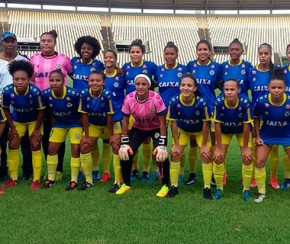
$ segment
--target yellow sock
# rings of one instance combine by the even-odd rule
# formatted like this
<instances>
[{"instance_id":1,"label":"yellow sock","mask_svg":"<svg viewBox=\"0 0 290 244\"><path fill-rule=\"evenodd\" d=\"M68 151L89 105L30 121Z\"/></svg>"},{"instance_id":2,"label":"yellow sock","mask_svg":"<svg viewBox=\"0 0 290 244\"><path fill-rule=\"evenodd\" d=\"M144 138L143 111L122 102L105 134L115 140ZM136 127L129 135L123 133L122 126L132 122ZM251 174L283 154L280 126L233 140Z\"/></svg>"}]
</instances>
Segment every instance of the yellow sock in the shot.
<instances>
[{"instance_id":1,"label":"yellow sock","mask_svg":"<svg viewBox=\"0 0 290 244\"><path fill-rule=\"evenodd\" d=\"M226 172L227 160L227 153L224 158L224 163L223 161L224 167L224 174L228 173Z\"/></svg>"},{"instance_id":2,"label":"yellow sock","mask_svg":"<svg viewBox=\"0 0 290 244\"><path fill-rule=\"evenodd\" d=\"M178 180L180 169L180 162L174 162L170 161L170 175L171 185L176 186L174 187L178 187Z\"/></svg>"},{"instance_id":3,"label":"yellow sock","mask_svg":"<svg viewBox=\"0 0 290 244\"><path fill-rule=\"evenodd\" d=\"M197 159L198 147L190 147L189 150L189 173L196 173Z\"/></svg>"},{"instance_id":4,"label":"yellow sock","mask_svg":"<svg viewBox=\"0 0 290 244\"><path fill-rule=\"evenodd\" d=\"M279 164L279 146L275 146L277 145L273 146L269 156L270 164L271 178L276 177L277 177L277 171Z\"/></svg>"},{"instance_id":5,"label":"yellow sock","mask_svg":"<svg viewBox=\"0 0 290 244\"><path fill-rule=\"evenodd\" d=\"M79 156L78 158L71 157L71 164L70 162L71 168L71 181L77 182L79 172L80 168L80 160Z\"/></svg>"},{"instance_id":6,"label":"yellow sock","mask_svg":"<svg viewBox=\"0 0 290 244\"><path fill-rule=\"evenodd\" d=\"M15 150L13 150L9 149L7 159L7 163L9 170L10 176L13 180L17 180L18 178L19 160L19 149Z\"/></svg>"},{"instance_id":7,"label":"yellow sock","mask_svg":"<svg viewBox=\"0 0 290 244\"><path fill-rule=\"evenodd\" d=\"M243 185L243 190L248 190L250 189L250 185L252 180L254 168L253 163L249 165L246 165L242 164L242 169Z\"/></svg>"},{"instance_id":8,"label":"yellow sock","mask_svg":"<svg viewBox=\"0 0 290 244\"><path fill-rule=\"evenodd\" d=\"M103 172L110 172L110 148L111 148L109 143L103 143Z\"/></svg>"},{"instance_id":9,"label":"yellow sock","mask_svg":"<svg viewBox=\"0 0 290 244\"><path fill-rule=\"evenodd\" d=\"M58 162L58 156L57 154L55 155L47 155L47 166L48 176L48 180L56 181L55 180L55 175Z\"/></svg>"},{"instance_id":10,"label":"yellow sock","mask_svg":"<svg viewBox=\"0 0 290 244\"><path fill-rule=\"evenodd\" d=\"M32 151L32 157L33 173L33 181L40 180L42 168L42 159L43 161L42 152L43 151L39 150L37 151Z\"/></svg>"},{"instance_id":11,"label":"yellow sock","mask_svg":"<svg viewBox=\"0 0 290 244\"><path fill-rule=\"evenodd\" d=\"M212 163L203 163L202 161L202 168L204 183L204 188L210 188L210 186L212 178L212 173L213 167Z\"/></svg>"},{"instance_id":12,"label":"yellow sock","mask_svg":"<svg viewBox=\"0 0 290 244\"><path fill-rule=\"evenodd\" d=\"M138 149L135 155L134 154L133 163L133 170L139 170L138 158L139 154L139 150Z\"/></svg>"},{"instance_id":13,"label":"yellow sock","mask_svg":"<svg viewBox=\"0 0 290 244\"><path fill-rule=\"evenodd\" d=\"M182 175L184 175L184 172L185 168L184 170L186 158L185 153L185 149L184 152L181 158L180 165L180 170L179 174Z\"/></svg>"},{"instance_id":14,"label":"yellow sock","mask_svg":"<svg viewBox=\"0 0 290 244\"><path fill-rule=\"evenodd\" d=\"M265 193L265 188L266 172L265 167L261 168L259 168L255 167L255 175L258 191L260 193L266 194Z\"/></svg>"},{"instance_id":15,"label":"yellow sock","mask_svg":"<svg viewBox=\"0 0 290 244\"><path fill-rule=\"evenodd\" d=\"M86 180L86 182L93 183L92 176L92 155L91 153L83 154L81 152L80 157L82 170L85 176Z\"/></svg>"},{"instance_id":16,"label":"yellow sock","mask_svg":"<svg viewBox=\"0 0 290 244\"><path fill-rule=\"evenodd\" d=\"M113 154L113 163L114 173L115 181L114 183L120 184L121 174L120 158L119 155L115 154Z\"/></svg>"},{"instance_id":17,"label":"yellow sock","mask_svg":"<svg viewBox=\"0 0 290 244\"><path fill-rule=\"evenodd\" d=\"M151 142L147 144L143 144L143 171L148 172L149 172L149 166L151 161L152 155L152 144Z\"/></svg>"},{"instance_id":18,"label":"yellow sock","mask_svg":"<svg viewBox=\"0 0 290 244\"><path fill-rule=\"evenodd\" d=\"M224 169L224 165L223 163L219 164L213 163L213 172L216 183L216 187L219 189L223 190L223 181Z\"/></svg>"},{"instance_id":19,"label":"yellow sock","mask_svg":"<svg viewBox=\"0 0 290 244\"><path fill-rule=\"evenodd\" d=\"M99 168L99 153L98 140L93 147L91 152L92 162L92 166L94 170L98 170Z\"/></svg>"},{"instance_id":20,"label":"yellow sock","mask_svg":"<svg viewBox=\"0 0 290 244\"><path fill-rule=\"evenodd\" d=\"M255 141L256 138L254 138L254 140L252 142L252 157L253 167L255 168L256 162L256 155L257 145ZM255 178L255 169L253 171L253 178Z\"/></svg>"},{"instance_id":21,"label":"yellow sock","mask_svg":"<svg viewBox=\"0 0 290 244\"><path fill-rule=\"evenodd\" d=\"M284 150L283 155L283 163L284 171L285 179L290 179L290 160L286 152Z\"/></svg>"}]
</instances>

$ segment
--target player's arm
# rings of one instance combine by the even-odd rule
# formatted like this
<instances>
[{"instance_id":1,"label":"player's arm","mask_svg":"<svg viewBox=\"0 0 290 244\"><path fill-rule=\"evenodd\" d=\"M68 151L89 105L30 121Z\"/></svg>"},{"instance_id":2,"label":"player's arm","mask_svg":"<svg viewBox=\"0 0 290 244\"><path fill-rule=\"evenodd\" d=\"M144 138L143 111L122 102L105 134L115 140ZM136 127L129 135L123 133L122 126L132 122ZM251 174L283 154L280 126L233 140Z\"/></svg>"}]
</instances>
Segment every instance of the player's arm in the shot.
<instances>
[{"instance_id":1,"label":"player's arm","mask_svg":"<svg viewBox=\"0 0 290 244\"><path fill-rule=\"evenodd\" d=\"M175 145L179 145L178 130L177 124L176 120L171 120L170 125L171 123L172 138L173 136L174 143Z\"/></svg>"},{"instance_id":2,"label":"player's arm","mask_svg":"<svg viewBox=\"0 0 290 244\"><path fill-rule=\"evenodd\" d=\"M260 118L258 117L254 117L254 129L256 137L256 141L258 146L261 145L263 145L264 144L262 138L260 136Z\"/></svg>"}]
</instances>

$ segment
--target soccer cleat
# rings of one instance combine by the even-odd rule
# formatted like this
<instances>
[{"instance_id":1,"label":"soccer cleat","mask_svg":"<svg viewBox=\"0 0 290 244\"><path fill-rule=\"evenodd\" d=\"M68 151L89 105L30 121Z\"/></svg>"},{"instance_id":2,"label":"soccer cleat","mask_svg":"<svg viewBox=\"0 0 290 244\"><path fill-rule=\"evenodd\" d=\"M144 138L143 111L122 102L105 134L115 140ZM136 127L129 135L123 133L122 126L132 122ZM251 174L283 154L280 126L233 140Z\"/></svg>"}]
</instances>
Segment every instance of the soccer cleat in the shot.
<instances>
[{"instance_id":1,"label":"soccer cleat","mask_svg":"<svg viewBox=\"0 0 290 244\"><path fill-rule=\"evenodd\" d=\"M242 197L245 202L248 202L250 199L250 190L243 190L243 192Z\"/></svg>"},{"instance_id":2,"label":"soccer cleat","mask_svg":"<svg viewBox=\"0 0 290 244\"><path fill-rule=\"evenodd\" d=\"M5 193L1 188L0 190L0 195L2 194L6 194Z\"/></svg>"},{"instance_id":3,"label":"soccer cleat","mask_svg":"<svg viewBox=\"0 0 290 244\"><path fill-rule=\"evenodd\" d=\"M61 181L63 178L63 172L59 171L56 171L55 180L56 181Z\"/></svg>"},{"instance_id":4,"label":"soccer cleat","mask_svg":"<svg viewBox=\"0 0 290 244\"><path fill-rule=\"evenodd\" d=\"M197 180L196 177L196 173L191 173L190 172L189 177L186 182L186 185L190 185L194 184Z\"/></svg>"},{"instance_id":5,"label":"soccer cleat","mask_svg":"<svg viewBox=\"0 0 290 244\"><path fill-rule=\"evenodd\" d=\"M256 180L253 176L250 186L252 188L256 188L257 187Z\"/></svg>"},{"instance_id":6,"label":"soccer cleat","mask_svg":"<svg viewBox=\"0 0 290 244\"><path fill-rule=\"evenodd\" d=\"M145 171L143 171L142 175L141 182L144 183L148 182L149 178L149 173Z\"/></svg>"},{"instance_id":7,"label":"soccer cleat","mask_svg":"<svg viewBox=\"0 0 290 244\"><path fill-rule=\"evenodd\" d=\"M32 182L30 189L32 190L36 190L40 188L40 181L38 180L36 180Z\"/></svg>"},{"instance_id":8,"label":"soccer cleat","mask_svg":"<svg viewBox=\"0 0 290 244\"><path fill-rule=\"evenodd\" d=\"M111 174L108 172L104 172L101 179L100 178L100 182L106 182L110 180L111 178Z\"/></svg>"},{"instance_id":9,"label":"soccer cleat","mask_svg":"<svg viewBox=\"0 0 290 244\"><path fill-rule=\"evenodd\" d=\"M213 175L211 182L211 187L216 187L216 183Z\"/></svg>"},{"instance_id":10,"label":"soccer cleat","mask_svg":"<svg viewBox=\"0 0 290 244\"><path fill-rule=\"evenodd\" d=\"M258 193L255 199L255 202L259 203L263 201L266 196L264 193Z\"/></svg>"},{"instance_id":11,"label":"soccer cleat","mask_svg":"<svg viewBox=\"0 0 290 244\"><path fill-rule=\"evenodd\" d=\"M130 180L134 181L138 179L139 177L139 171L136 169L132 171L130 178Z\"/></svg>"},{"instance_id":12,"label":"soccer cleat","mask_svg":"<svg viewBox=\"0 0 290 244\"><path fill-rule=\"evenodd\" d=\"M77 179L79 183L80 182L83 180L84 176L83 172L81 171L79 171Z\"/></svg>"},{"instance_id":13,"label":"soccer cleat","mask_svg":"<svg viewBox=\"0 0 290 244\"><path fill-rule=\"evenodd\" d=\"M281 190L284 190L285 191L289 189L290 187L290 179L288 178L286 178L284 182L281 186Z\"/></svg>"},{"instance_id":14,"label":"soccer cleat","mask_svg":"<svg viewBox=\"0 0 290 244\"><path fill-rule=\"evenodd\" d=\"M214 199L217 200L221 199L223 194L223 191L222 190L218 188L218 190L217 188L214 195Z\"/></svg>"},{"instance_id":15,"label":"soccer cleat","mask_svg":"<svg viewBox=\"0 0 290 244\"><path fill-rule=\"evenodd\" d=\"M116 183L107 191L110 193L115 193L120 189L120 185Z\"/></svg>"},{"instance_id":16,"label":"soccer cleat","mask_svg":"<svg viewBox=\"0 0 290 244\"><path fill-rule=\"evenodd\" d=\"M11 177L7 182L8 183L6 183L1 187L4 189L16 186L18 184L17 180L13 180Z\"/></svg>"},{"instance_id":17,"label":"soccer cleat","mask_svg":"<svg viewBox=\"0 0 290 244\"><path fill-rule=\"evenodd\" d=\"M156 195L156 196L161 197L162 197L162 198L167 196L169 191L169 190L168 186L164 185L163 185L161 189L160 189Z\"/></svg>"},{"instance_id":18,"label":"soccer cleat","mask_svg":"<svg viewBox=\"0 0 290 244\"><path fill-rule=\"evenodd\" d=\"M178 191L178 187L172 186L171 187L168 192L167 196L168 198L172 198L176 196L179 192Z\"/></svg>"},{"instance_id":19,"label":"soccer cleat","mask_svg":"<svg viewBox=\"0 0 290 244\"><path fill-rule=\"evenodd\" d=\"M211 193L211 189L207 187L205 189L204 187L203 198L210 200L214 199L213 198Z\"/></svg>"},{"instance_id":20,"label":"soccer cleat","mask_svg":"<svg viewBox=\"0 0 290 244\"><path fill-rule=\"evenodd\" d=\"M44 184L43 183L42 188L46 189L49 188L53 187L55 185L55 181L50 180L46 180Z\"/></svg>"},{"instance_id":21,"label":"soccer cleat","mask_svg":"<svg viewBox=\"0 0 290 244\"><path fill-rule=\"evenodd\" d=\"M92 183L86 182L85 181L82 185L77 188L77 190L83 191L87 189L88 188L90 188L94 186L94 184Z\"/></svg>"},{"instance_id":22,"label":"soccer cleat","mask_svg":"<svg viewBox=\"0 0 290 244\"><path fill-rule=\"evenodd\" d=\"M277 190L280 189L280 184L279 186L277 177L273 177L271 178L269 183L272 188Z\"/></svg>"},{"instance_id":23,"label":"soccer cleat","mask_svg":"<svg viewBox=\"0 0 290 244\"><path fill-rule=\"evenodd\" d=\"M184 179L184 175L179 175L178 180L178 186L182 186L183 184Z\"/></svg>"},{"instance_id":24,"label":"soccer cleat","mask_svg":"<svg viewBox=\"0 0 290 244\"><path fill-rule=\"evenodd\" d=\"M73 190L77 188L77 183L75 181L71 181L69 185L65 188L67 191Z\"/></svg>"},{"instance_id":25,"label":"soccer cleat","mask_svg":"<svg viewBox=\"0 0 290 244\"><path fill-rule=\"evenodd\" d=\"M120 189L116 191L116 194L119 195L129 192L131 189L131 187L126 185L127 184L123 183L120 188Z\"/></svg>"},{"instance_id":26,"label":"soccer cleat","mask_svg":"<svg viewBox=\"0 0 290 244\"><path fill-rule=\"evenodd\" d=\"M159 179L159 173L157 172L151 172L148 180L147 183L151 184L155 182Z\"/></svg>"},{"instance_id":27,"label":"soccer cleat","mask_svg":"<svg viewBox=\"0 0 290 244\"><path fill-rule=\"evenodd\" d=\"M99 171L97 170L93 170L92 173L92 177L94 181L99 181L101 179L99 173Z\"/></svg>"},{"instance_id":28,"label":"soccer cleat","mask_svg":"<svg viewBox=\"0 0 290 244\"><path fill-rule=\"evenodd\" d=\"M223 185L226 185L227 183L227 174L226 172L223 176Z\"/></svg>"}]
</instances>

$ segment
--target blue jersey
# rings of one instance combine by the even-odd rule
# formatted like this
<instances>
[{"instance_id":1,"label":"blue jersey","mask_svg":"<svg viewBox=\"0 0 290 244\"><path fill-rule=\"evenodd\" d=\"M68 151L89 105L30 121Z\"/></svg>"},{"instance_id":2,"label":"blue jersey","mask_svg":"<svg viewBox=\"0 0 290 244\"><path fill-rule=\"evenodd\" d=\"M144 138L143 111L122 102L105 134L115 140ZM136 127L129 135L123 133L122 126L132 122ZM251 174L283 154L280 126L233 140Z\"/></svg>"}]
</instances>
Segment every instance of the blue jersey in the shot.
<instances>
[{"instance_id":1,"label":"blue jersey","mask_svg":"<svg viewBox=\"0 0 290 244\"><path fill-rule=\"evenodd\" d=\"M86 63L82 62L80 57L75 57L70 61L72 62L73 70L72 79L73 77L73 87L76 91L80 93L81 91L86 89L89 88L88 83L88 77L91 71L100 70L104 70L104 66L102 62L96 59L92 60L92 62L88 63Z\"/></svg>"},{"instance_id":2,"label":"blue jersey","mask_svg":"<svg viewBox=\"0 0 290 244\"><path fill-rule=\"evenodd\" d=\"M187 66L188 69L193 76L197 79L198 89L206 100L210 113L214 112L213 111L214 104L216 97L215 93L215 89L217 85L217 83L220 79L220 64L217 63L213 61L208 61L210 62L206 65L200 65L198 61L194 60L195 61L190 61Z\"/></svg>"},{"instance_id":3,"label":"blue jersey","mask_svg":"<svg viewBox=\"0 0 290 244\"><path fill-rule=\"evenodd\" d=\"M191 104L190 105L182 103L182 96L180 93L180 95L172 98L169 105L168 112L168 118L171 120L177 121L177 127L187 132L201 132L202 130L203 125L203 121L209 121L209 117L208 110L206 102L203 98L198 96L194 98Z\"/></svg>"},{"instance_id":4,"label":"blue jersey","mask_svg":"<svg viewBox=\"0 0 290 244\"><path fill-rule=\"evenodd\" d=\"M80 113L87 113L89 117L89 122L90 124L102 126L107 125L107 114L114 114L112 102L111 97L111 95L107 90L103 89L100 95L96 98L92 95L91 90L92 89L86 89L88 90L83 90L81 94L81 100L79 108Z\"/></svg>"},{"instance_id":5,"label":"blue jersey","mask_svg":"<svg viewBox=\"0 0 290 244\"><path fill-rule=\"evenodd\" d=\"M176 63L175 67L171 69L167 68L166 64L159 66L157 70L156 79L158 83L159 93L161 96L166 106L167 108L171 99L172 98L176 96L180 93L179 88L181 78L183 74L187 72L187 67L184 65L177 63Z\"/></svg>"},{"instance_id":6,"label":"blue jersey","mask_svg":"<svg viewBox=\"0 0 290 244\"><path fill-rule=\"evenodd\" d=\"M41 92L39 88L33 84L29 83L27 91L24 95L17 94L14 84L7 85L9 86L4 87L3 92L3 107L9 108L11 105L13 108L12 117L13 121L21 123L36 121L39 110L44 109L44 107L42 99Z\"/></svg>"},{"instance_id":7,"label":"blue jersey","mask_svg":"<svg viewBox=\"0 0 290 244\"><path fill-rule=\"evenodd\" d=\"M105 82L105 89L110 92L114 113L113 118L113 122L121 121L122 119L122 113L121 111L122 105L124 101L125 96L126 82L125 77L117 73L116 69L115 72L113 76L111 77L107 77L106 75Z\"/></svg>"},{"instance_id":8,"label":"blue jersey","mask_svg":"<svg viewBox=\"0 0 290 244\"><path fill-rule=\"evenodd\" d=\"M134 80L137 75L142 73L148 75L148 76L151 80L151 84L153 84L153 79L156 75L157 66L154 62L148 61L142 61L141 65L139 66L133 66L131 62L126 63L123 65L123 69L125 73L126 85L126 94L128 94L133 91L135 91L135 87Z\"/></svg>"},{"instance_id":9,"label":"blue jersey","mask_svg":"<svg viewBox=\"0 0 290 244\"><path fill-rule=\"evenodd\" d=\"M221 125L221 132L224 134L235 134L242 133L243 131L243 125L244 123L248 123L252 122L251 117L249 98L248 100L247 97L243 96L239 96L238 99L236 106L233 108L229 108L225 99L224 95L223 94L219 96L218 96L215 102L213 120L215 122L219 122Z\"/></svg>"},{"instance_id":10,"label":"blue jersey","mask_svg":"<svg viewBox=\"0 0 290 244\"><path fill-rule=\"evenodd\" d=\"M274 145L279 145L290 146L290 95L285 93L284 95L283 102L280 106L273 105L271 98L271 94L264 95L258 99L255 105L253 113L255 118L261 118L263 122L260 131L260 136L263 140L265 144Z\"/></svg>"},{"instance_id":11,"label":"blue jersey","mask_svg":"<svg viewBox=\"0 0 290 244\"><path fill-rule=\"evenodd\" d=\"M61 128L65 128L82 127L80 120L81 120L81 115L78 111L79 102L80 98L80 94L74 89L66 86L64 86L64 94L62 98L57 98L51 88L47 88L43 93L43 99L46 106L51 112L55 121L53 127Z\"/></svg>"},{"instance_id":12,"label":"blue jersey","mask_svg":"<svg viewBox=\"0 0 290 244\"><path fill-rule=\"evenodd\" d=\"M236 79L240 82L239 83L241 90L240 94L246 94L246 96L249 89L248 78L248 72L251 67L252 69L252 66L250 62L246 61L241 59L238 65L231 65L229 60L221 64L221 78L223 82L231 78Z\"/></svg>"},{"instance_id":13,"label":"blue jersey","mask_svg":"<svg viewBox=\"0 0 290 244\"><path fill-rule=\"evenodd\" d=\"M290 91L290 65L286 65L283 67L286 83L286 93L288 93L289 95Z\"/></svg>"}]
</instances>

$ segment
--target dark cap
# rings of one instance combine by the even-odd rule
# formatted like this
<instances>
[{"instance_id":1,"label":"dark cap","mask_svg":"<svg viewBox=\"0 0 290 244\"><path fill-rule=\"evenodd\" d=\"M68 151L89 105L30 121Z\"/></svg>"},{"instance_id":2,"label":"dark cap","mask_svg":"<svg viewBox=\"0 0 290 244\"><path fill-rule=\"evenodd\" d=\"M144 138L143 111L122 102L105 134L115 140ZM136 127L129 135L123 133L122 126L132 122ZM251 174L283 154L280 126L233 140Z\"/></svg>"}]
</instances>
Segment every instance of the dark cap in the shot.
<instances>
[{"instance_id":1,"label":"dark cap","mask_svg":"<svg viewBox=\"0 0 290 244\"><path fill-rule=\"evenodd\" d=\"M6 39L8 38L12 38L16 40L17 40L17 38L15 34L11 32L4 32L1 36L1 42Z\"/></svg>"}]
</instances>

